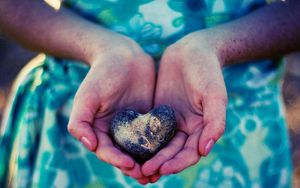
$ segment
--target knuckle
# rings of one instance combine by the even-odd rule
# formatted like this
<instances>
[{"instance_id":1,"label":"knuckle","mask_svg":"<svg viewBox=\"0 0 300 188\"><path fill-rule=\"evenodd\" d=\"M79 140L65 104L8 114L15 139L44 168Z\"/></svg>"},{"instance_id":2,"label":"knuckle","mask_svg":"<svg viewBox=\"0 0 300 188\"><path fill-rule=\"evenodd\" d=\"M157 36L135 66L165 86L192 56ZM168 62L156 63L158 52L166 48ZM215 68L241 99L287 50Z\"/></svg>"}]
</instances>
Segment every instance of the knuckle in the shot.
<instances>
[{"instance_id":1,"label":"knuckle","mask_svg":"<svg viewBox=\"0 0 300 188\"><path fill-rule=\"evenodd\" d=\"M157 152L156 159L161 160L162 160L166 157L165 156L164 152L159 152L158 154Z\"/></svg>"},{"instance_id":2,"label":"knuckle","mask_svg":"<svg viewBox=\"0 0 300 188\"><path fill-rule=\"evenodd\" d=\"M143 175L137 171L132 171L130 174L130 176L136 179L142 178Z\"/></svg>"},{"instance_id":3,"label":"knuckle","mask_svg":"<svg viewBox=\"0 0 300 188\"><path fill-rule=\"evenodd\" d=\"M199 160L199 157L196 155L191 155L190 164L190 166L197 164Z\"/></svg>"},{"instance_id":4,"label":"knuckle","mask_svg":"<svg viewBox=\"0 0 300 188\"><path fill-rule=\"evenodd\" d=\"M160 163L166 160L167 158L168 160L168 153L171 153L166 150L163 151L165 152L160 152L156 155L156 159L157 159L156 163L160 162Z\"/></svg>"},{"instance_id":5,"label":"knuckle","mask_svg":"<svg viewBox=\"0 0 300 188\"><path fill-rule=\"evenodd\" d=\"M194 165L198 162L199 158L199 155L195 153L190 155L189 165Z\"/></svg>"},{"instance_id":6,"label":"knuckle","mask_svg":"<svg viewBox=\"0 0 300 188\"><path fill-rule=\"evenodd\" d=\"M98 152L96 152L96 155L99 160L106 162L103 158L103 156Z\"/></svg>"},{"instance_id":7,"label":"knuckle","mask_svg":"<svg viewBox=\"0 0 300 188\"><path fill-rule=\"evenodd\" d=\"M226 122L225 118L223 119L219 119L217 120L215 119L211 121L207 121L208 123L207 127L204 129L208 129L206 130L209 131L211 136L210 137L214 139L216 141L225 133L226 129Z\"/></svg>"},{"instance_id":8,"label":"knuckle","mask_svg":"<svg viewBox=\"0 0 300 188\"><path fill-rule=\"evenodd\" d=\"M166 49L165 54L169 55L173 55L178 53L175 53L179 51L179 49L178 45L175 44L170 46Z\"/></svg>"},{"instance_id":9,"label":"knuckle","mask_svg":"<svg viewBox=\"0 0 300 188\"><path fill-rule=\"evenodd\" d=\"M225 132L225 129L226 125L225 127L225 122L221 122L220 125L221 126L218 126L216 130L216 134L217 138L215 139L219 139Z\"/></svg>"},{"instance_id":10,"label":"knuckle","mask_svg":"<svg viewBox=\"0 0 300 188\"><path fill-rule=\"evenodd\" d=\"M184 152L188 154L193 154L195 151L195 149L191 147L186 147L183 149L183 153Z\"/></svg>"},{"instance_id":11,"label":"knuckle","mask_svg":"<svg viewBox=\"0 0 300 188\"><path fill-rule=\"evenodd\" d=\"M174 142L173 143L173 144L169 146L168 150L166 150L166 154L167 153L171 154L177 151L181 148L183 147L183 143L181 143L178 141Z\"/></svg>"},{"instance_id":12,"label":"knuckle","mask_svg":"<svg viewBox=\"0 0 300 188\"><path fill-rule=\"evenodd\" d=\"M139 178L138 182L142 185L146 185L148 182L144 180L140 180Z\"/></svg>"},{"instance_id":13,"label":"knuckle","mask_svg":"<svg viewBox=\"0 0 300 188\"><path fill-rule=\"evenodd\" d=\"M97 151L96 149L95 153L97 157L98 158L102 161L107 162L105 163L109 163L111 162L107 161L103 151L104 148L102 147L101 149L97 148Z\"/></svg>"},{"instance_id":14,"label":"knuckle","mask_svg":"<svg viewBox=\"0 0 300 188\"><path fill-rule=\"evenodd\" d=\"M221 98L225 100L227 99L226 89L224 84L222 83L220 83L216 81L211 81L213 82L208 83L206 87L207 92L208 94L212 94L213 93L215 98Z\"/></svg>"},{"instance_id":15,"label":"knuckle","mask_svg":"<svg viewBox=\"0 0 300 188\"><path fill-rule=\"evenodd\" d=\"M74 105L79 104L81 103L79 103L82 96L82 93L80 91L82 86L80 87L79 88L77 92L76 92L74 97L73 100L73 110L76 106Z\"/></svg>"},{"instance_id":16,"label":"knuckle","mask_svg":"<svg viewBox=\"0 0 300 188\"><path fill-rule=\"evenodd\" d=\"M162 58L163 63L164 62L168 62L176 60L179 56L180 57L181 48L176 44L174 44L170 46L165 50L163 57Z\"/></svg>"},{"instance_id":17,"label":"knuckle","mask_svg":"<svg viewBox=\"0 0 300 188\"><path fill-rule=\"evenodd\" d=\"M199 157L198 152L197 154L194 150L190 152L189 153L187 163L186 165L189 166L193 165L197 163L199 159Z\"/></svg>"},{"instance_id":18,"label":"knuckle","mask_svg":"<svg viewBox=\"0 0 300 188\"><path fill-rule=\"evenodd\" d=\"M226 106L228 102L228 97L225 91L225 93L224 93L223 91L223 94L220 94L219 99L224 106Z\"/></svg>"},{"instance_id":19,"label":"knuckle","mask_svg":"<svg viewBox=\"0 0 300 188\"><path fill-rule=\"evenodd\" d=\"M181 172L181 170L179 169L174 169L172 173L172 174L176 174Z\"/></svg>"},{"instance_id":20,"label":"knuckle","mask_svg":"<svg viewBox=\"0 0 300 188\"><path fill-rule=\"evenodd\" d=\"M122 57L129 59L134 59L137 54L137 51L139 51L135 46L134 48L132 44L131 47L132 48L124 48L123 46L123 48L119 50L120 56L120 58L124 58Z\"/></svg>"},{"instance_id":21,"label":"knuckle","mask_svg":"<svg viewBox=\"0 0 300 188\"><path fill-rule=\"evenodd\" d=\"M188 147L184 149L185 151L188 155L188 161L187 165L189 166L194 165L199 161L199 156L198 151L191 147Z\"/></svg>"},{"instance_id":22,"label":"knuckle","mask_svg":"<svg viewBox=\"0 0 300 188\"><path fill-rule=\"evenodd\" d=\"M67 128L69 133L73 136L77 135L76 134L76 128L72 125L74 124L68 124Z\"/></svg>"},{"instance_id":23,"label":"knuckle","mask_svg":"<svg viewBox=\"0 0 300 188\"><path fill-rule=\"evenodd\" d=\"M209 83L206 87L203 94L203 98L210 99L211 101L215 101L220 105L224 107L226 107L228 102L228 98L225 86L223 84L217 83Z\"/></svg>"},{"instance_id":24,"label":"knuckle","mask_svg":"<svg viewBox=\"0 0 300 188\"><path fill-rule=\"evenodd\" d=\"M93 85L89 84L91 82L87 76L80 85L77 91L74 96L74 101L73 99L74 104L78 104L75 102L80 102L82 99L92 97L89 95L93 95L93 94L89 92L85 92L88 90L92 90L91 86L94 87L95 87L94 83Z\"/></svg>"}]
</instances>

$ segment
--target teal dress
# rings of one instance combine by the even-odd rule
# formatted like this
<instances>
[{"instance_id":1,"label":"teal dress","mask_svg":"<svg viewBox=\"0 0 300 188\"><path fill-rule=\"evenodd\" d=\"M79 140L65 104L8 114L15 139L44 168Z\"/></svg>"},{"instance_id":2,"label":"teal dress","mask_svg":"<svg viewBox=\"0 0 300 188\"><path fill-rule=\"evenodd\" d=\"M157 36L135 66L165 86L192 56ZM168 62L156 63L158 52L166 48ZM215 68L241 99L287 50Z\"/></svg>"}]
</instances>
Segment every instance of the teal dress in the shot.
<instances>
[{"instance_id":1,"label":"teal dress","mask_svg":"<svg viewBox=\"0 0 300 188\"><path fill-rule=\"evenodd\" d=\"M133 179L124 175L116 168L99 160L68 133L67 126L74 95L89 68L78 62L40 55L24 68L16 82L3 124L0 140L0 187L100 187L142 187ZM276 187L280 188L291 187L292 169L291 163L290 148L281 95L280 80L283 68L282 64L272 60L263 60L254 62L246 62L240 65L228 66L223 71L229 98L229 103L227 109L227 127L224 135L217 143L207 157L201 159L199 163L177 174L162 177L156 184L148 184L146 187L167 187L242 188ZM260 0L135 0L131 1L121 0L66 0L63 5L88 19L105 27L133 38L159 63L160 57L166 47L192 31L214 26L240 17L271 2Z\"/></svg>"}]
</instances>

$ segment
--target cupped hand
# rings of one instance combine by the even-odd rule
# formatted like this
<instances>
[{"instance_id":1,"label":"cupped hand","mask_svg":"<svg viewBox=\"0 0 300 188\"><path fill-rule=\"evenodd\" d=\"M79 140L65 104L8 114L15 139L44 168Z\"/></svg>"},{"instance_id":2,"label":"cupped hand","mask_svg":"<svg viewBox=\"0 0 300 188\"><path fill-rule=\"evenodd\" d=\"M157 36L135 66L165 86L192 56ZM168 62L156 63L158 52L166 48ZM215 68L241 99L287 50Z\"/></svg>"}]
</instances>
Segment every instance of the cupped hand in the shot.
<instances>
[{"instance_id":1,"label":"cupped hand","mask_svg":"<svg viewBox=\"0 0 300 188\"><path fill-rule=\"evenodd\" d=\"M213 45L208 40L201 32L195 32L185 37L171 46L165 51L160 64L156 88L155 101L156 106L163 104L169 105L175 109L178 125L178 129L177 133L170 143L142 166L142 171L144 175L151 176L151 182L157 181L157 176L177 173L198 162L201 156L206 156L212 147L225 131L225 120L227 96L221 69L222 61Z\"/></svg>"},{"instance_id":2,"label":"cupped hand","mask_svg":"<svg viewBox=\"0 0 300 188\"><path fill-rule=\"evenodd\" d=\"M122 152L119 148L114 145L109 132L110 121L116 112L128 107L143 113L148 111L152 108L155 79L155 73L154 64L151 58L143 52L143 50L132 40L124 36L114 33L107 34L105 47L94 51L99 54L94 56L93 60L90 62L91 66L89 71L76 93L68 127L69 132L76 138L83 143L86 148L94 152L99 159L119 168L125 174L137 179L142 183L148 183L148 178L142 175L140 165L133 160L130 156Z\"/></svg>"}]
</instances>

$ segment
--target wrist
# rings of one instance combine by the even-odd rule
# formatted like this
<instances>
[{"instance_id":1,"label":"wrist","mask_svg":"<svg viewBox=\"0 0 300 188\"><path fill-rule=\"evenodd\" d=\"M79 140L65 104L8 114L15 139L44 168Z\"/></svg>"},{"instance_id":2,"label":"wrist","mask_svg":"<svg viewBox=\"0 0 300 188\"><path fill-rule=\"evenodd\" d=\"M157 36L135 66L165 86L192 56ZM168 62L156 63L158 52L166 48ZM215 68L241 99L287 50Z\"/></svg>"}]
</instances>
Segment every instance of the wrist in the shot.
<instances>
[{"instance_id":1,"label":"wrist","mask_svg":"<svg viewBox=\"0 0 300 188\"><path fill-rule=\"evenodd\" d=\"M109 45L108 38L107 40L108 36L109 35L105 29L97 26L91 28L89 28L87 32L83 32L86 33L82 35L78 35L81 37L77 37L81 40L80 46L81 44L81 51L83 55L83 61L90 66L99 59L99 56L103 55Z\"/></svg>"},{"instance_id":2,"label":"wrist","mask_svg":"<svg viewBox=\"0 0 300 188\"><path fill-rule=\"evenodd\" d=\"M205 30L197 31L196 34L199 39L198 41L199 45L203 46L203 48L208 54L212 54L217 57L221 67L225 66L228 62L230 58L227 53L227 48L230 46L226 46L224 41L224 37L223 37L221 32L220 32L215 29L207 29Z\"/></svg>"},{"instance_id":3,"label":"wrist","mask_svg":"<svg viewBox=\"0 0 300 188\"><path fill-rule=\"evenodd\" d=\"M99 30L95 32L91 37L90 44L86 46L88 46L87 52L85 58L85 62L86 62L90 65L91 65L96 62L104 56L110 56L115 59L119 59L121 62L123 58L127 60L136 58L139 55L143 53L143 51L136 42L126 36L107 30L104 28L99 28Z\"/></svg>"}]
</instances>

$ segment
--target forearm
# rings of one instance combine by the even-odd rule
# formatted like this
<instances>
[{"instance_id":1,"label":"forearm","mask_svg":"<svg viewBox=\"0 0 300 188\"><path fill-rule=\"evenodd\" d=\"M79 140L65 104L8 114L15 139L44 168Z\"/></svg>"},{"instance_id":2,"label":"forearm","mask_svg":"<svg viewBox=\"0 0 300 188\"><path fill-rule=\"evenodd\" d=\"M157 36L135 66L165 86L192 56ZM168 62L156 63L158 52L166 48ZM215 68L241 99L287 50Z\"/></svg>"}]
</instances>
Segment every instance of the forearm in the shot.
<instances>
[{"instance_id":1,"label":"forearm","mask_svg":"<svg viewBox=\"0 0 300 188\"><path fill-rule=\"evenodd\" d=\"M295 0L294 2L290 1L277 3L272 4L235 21L209 29L205 31L206 34L213 44L223 64L230 64L249 60L276 57L295 50L300 49L300 2Z\"/></svg>"},{"instance_id":2,"label":"forearm","mask_svg":"<svg viewBox=\"0 0 300 188\"><path fill-rule=\"evenodd\" d=\"M87 21L82 18L63 8L58 11L56 11L42 1L26 0L2 0L0 3L0 26L2 30L23 45L28 48L35 51L41 51L58 57L74 59L86 62L92 61L94 57L94 53L92 49L101 49L105 44L100 40L103 40L101 34L106 32L106 30L92 23Z\"/></svg>"}]
</instances>

